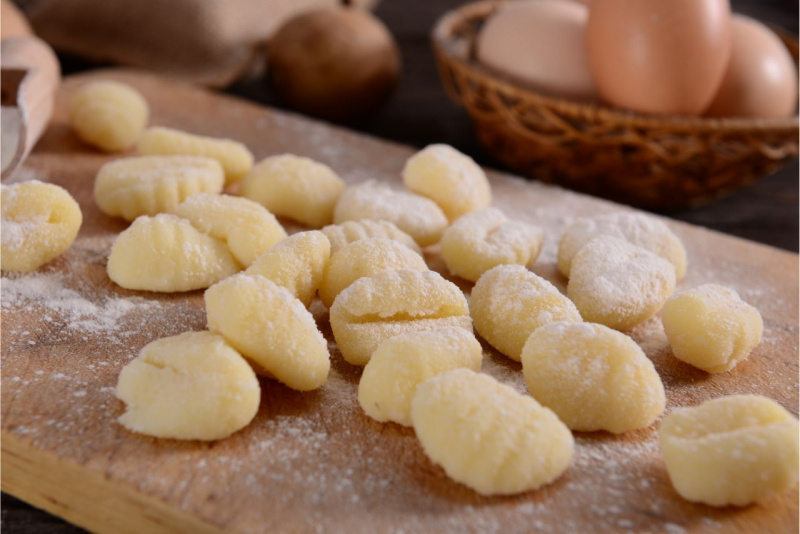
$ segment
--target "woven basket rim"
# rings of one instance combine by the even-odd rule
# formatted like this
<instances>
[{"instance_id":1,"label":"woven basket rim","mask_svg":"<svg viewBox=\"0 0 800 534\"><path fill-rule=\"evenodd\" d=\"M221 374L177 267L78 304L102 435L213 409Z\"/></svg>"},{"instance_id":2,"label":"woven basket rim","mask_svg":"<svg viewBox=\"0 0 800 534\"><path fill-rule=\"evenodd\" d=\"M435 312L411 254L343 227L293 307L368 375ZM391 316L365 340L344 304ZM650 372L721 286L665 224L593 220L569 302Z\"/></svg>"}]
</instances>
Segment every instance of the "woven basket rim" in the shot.
<instances>
[{"instance_id":1,"label":"woven basket rim","mask_svg":"<svg viewBox=\"0 0 800 534\"><path fill-rule=\"evenodd\" d=\"M454 31L463 23L469 20L481 22L509 0L482 0L464 5L444 13L437 21L431 35L434 52L443 60L509 98L517 99L531 105L544 105L561 113L593 122L612 123L624 127L678 131L701 131L711 133L719 133L771 131L798 131L800 120L797 114L791 117L769 119L763 118L721 117L723 118L649 115L599 104L575 101L548 95L516 84L488 70L471 57L464 58L456 48L459 40ZM791 38L782 32L781 38L785 40ZM469 43L471 51L474 44L472 38Z\"/></svg>"}]
</instances>

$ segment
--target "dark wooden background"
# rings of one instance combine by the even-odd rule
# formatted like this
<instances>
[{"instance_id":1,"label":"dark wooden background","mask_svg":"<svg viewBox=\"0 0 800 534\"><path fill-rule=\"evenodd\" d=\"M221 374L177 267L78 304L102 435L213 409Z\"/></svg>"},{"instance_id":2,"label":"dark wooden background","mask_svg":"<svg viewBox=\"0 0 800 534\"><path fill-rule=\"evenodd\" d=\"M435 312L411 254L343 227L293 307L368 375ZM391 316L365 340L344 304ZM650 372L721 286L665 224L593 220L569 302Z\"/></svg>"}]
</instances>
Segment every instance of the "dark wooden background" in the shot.
<instances>
[{"instance_id":1,"label":"dark wooden background","mask_svg":"<svg viewBox=\"0 0 800 534\"><path fill-rule=\"evenodd\" d=\"M368 119L352 126L359 131L419 147L435 142L448 143L469 154L482 164L498 168L503 168L482 150L474 135L471 123L465 111L450 103L441 86L429 44L429 32L437 18L446 11L462 3L457 0L382 0L376 11L398 40L403 58L403 76L400 86L387 106ZM705 207L662 213L667 216L792 251L798 252L798 164L796 160L777 173ZM80 529L3 493L1 526L4 532L15 534L53 533L60 534L85 532ZM734 10L782 27L796 35L798 30L798 2L794 0L732 0ZM262 80L250 80L231 87L227 92L272 106L281 107ZM76 58L61 57L65 74L95 67Z\"/></svg>"}]
</instances>

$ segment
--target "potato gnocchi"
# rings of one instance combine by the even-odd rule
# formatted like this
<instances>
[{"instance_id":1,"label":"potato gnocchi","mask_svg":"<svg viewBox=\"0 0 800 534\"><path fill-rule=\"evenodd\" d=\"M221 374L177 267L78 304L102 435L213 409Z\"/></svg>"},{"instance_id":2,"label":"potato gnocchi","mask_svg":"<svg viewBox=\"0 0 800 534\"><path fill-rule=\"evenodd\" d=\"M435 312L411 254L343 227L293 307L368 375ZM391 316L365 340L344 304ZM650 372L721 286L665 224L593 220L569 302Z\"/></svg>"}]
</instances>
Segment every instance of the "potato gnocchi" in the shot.
<instances>
[{"instance_id":1,"label":"potato gnocchi","mask_svg":"<svg viewBox=\"0 0 800 534\"><path fill-rule=\"evenodd\" d=\"M666 398L662 382L652 363L637 344L628 336L599 324L568 322L558 322L545 325L535 330L524 345L521 358L524 378L530 393L538 402L552 410L571 430L580 431L604 430L617 434L648 426L654 422L664 410Z\"/></svg>"},{"instance_id":2,"label":"potato gnocchi","mask_svg":"<svg viewBox=\"0 0 800 534\"><path fill-rule=\"evenodd\" d=\"M364 368L358 387L358 400L362 408L369 417L381 422L391 421L407 426L411 426L411 404L413 396L419 384L432 377L454 369L465 367L475 371L480 371L482 356L481 346L470 331L456 327L444 327L431 330L406 333L388 339L379 345Z\"/></svg>"},{"instance_id":3,"label":"potato gnocchi","mask_svg":"<svg viewBox=\"0 0 800 534\"><path fill-rule=\"evenodd\" d=\"M260 275L287 289L291 294L299 299L306 307L310 306L313 299L322 282L324 274L330 260L330 245L325 235L318 231L309 231L295 234L283 241L261 256L245 271L249 275Z\"/></svg>"},{"instance_id":4,"label":"potato gnocchi","mask_svg":"<svg viewBox=\"0 0 800 534\"><path fill-rule=\"evenodd\" d=\"M243 179L240 186L240 194L263 205L269 210L279 216L283 216L314 228L319 228L332 222L334 208L345 186L344 181L329 167L311 159L288 154L284 154L266 158L251 169Z\"/></svg>"},{"instance_id":5,"label":"potato gnocchi","mask_svg":"<svg viewBox=\"0 0 800 534\"><path fill-rule=\"evenodd\" d=\"M174 129L162 127L153 127L146 130L140 137L137 143L137 150L139 154L147 156L154 155L178 155L207 157L217 160L224 170L226 183L230 184L238 181L243 178L253 165L254 157L247 147L242 143L228 139L210 137L192 134Z\"/></svg>"},{"instance_id":6,"label":"potato gnocchi","mask_svg":"<svg viewBox=\"0 0 800 534\"><path fill-rule=\"evenodd\" d=\"M742 506L765 500L794 486L798 479L798 436L800 432L797 419L775 401L758 395L734 395L714 399L693 407L676 409L662 421L659 433L659 441L669 477L676 491L685 499L714 506Z\"/></svg>"},{"instance_id":7,"label":"potato gnocchi","mask_svg":"<svg viewBox=\"0 0 800 534\"><path fill-rule=\"evenodd\" d=\"M189 440L216 440L224 438L245 427L256 415L261 397L259 383L254 372L244 358L220 336L206 331L186 333L154 341L144 347L137 358L126 365L120 373L115 395L126 404L126 411L117 421L131 431L156 437Z\"/></svg>"},{"instance_id":8,"label":"potato gnocchi","mask_svg":"<svg viewBox=\"0 0 800 534\"><path fill-rule=\"evenodd\" d=\"M349 221L356 221L364 219L387 220L412 237L419 246L423 247L437 243L448 224L446 216L435 202L427 198L411 193L393 190L386 185L372 180L345 188L339 199L334 210L334 223L339 224Z\"/></svg>"},{"instance_id":9,"label":"potato gnocchi","mask_svg":"<svg viewBox=\"0 0 800 534\"><path fill-rule=\"evenodd\" d=\"M763 331L763 320L758 310L743 301L734 290L714 284L705 284L672 296L664 305L661 314L663 325L673 353L680 360L711 373L727 372L746 358L760 341Z\"/></svg>"},{"instance_id":10,"label":"potato gnocchi","mask_svg":"<svg viewBox=\"0 0 800 534\"><path fill-rule=\"evenodd\" d=\"M80 87L71 99L68 110L70 123L78 136L83 142L107 152L117 152L132 147L147 125L149 117L149 107L147 102L138 91L126 84L114 81L105 80L88 83Z\"/></svg>"},{"instance_id":11,"label":"potato gnocchi","mask_svg":"<svg viewBox=\"0 0 800 534\"><path fill-rule=\"evenodd\" d=\"M412 250L398 242L390 239L378 238L372 238L356 241L347 245L332 255L319 289L319 295L321 300L326 307L330 308L338 294L360 278L372 276L382 271L402 269L411 269L424 272L429 269L423 258Z\"/></svg>"},{"instance_id":12,"label":"potato gnocchi","mask_svg":"<svg viewBox=\"0 0 800 534\"><path fill-rule=\"evenodd\" d=\"M628 330L655 315L662 307L674 290L676 283L674 266L659 256L619 238L604 236L595 238L583 247L575 256L572 263L571 274L567 288L567 294L579 311L584 320L601 324L619 330Z\"/></svg>"},{"instance_id":13,"label":"potato gnocchi","mask_svg":"<svg viewBox=\"0 0 800 534\"><path fill-rule=\"evenodd\" d=\"M215 283L240 271L241 267L230 253L224 242L199 231L189 221L170 214L159 214L154 217L144 216L137 218L129 228L120 233L112 246L107 265L109 278L123 288L161 292L180 292L206 288Z\"/></svg>"},{"instance_id":14,"label":"potato gnocchi","mask_svg":"<svg viewBox=\"0 0 800 534\"><path fill-rule=\"evenodd\" d=\"M412 401L411 417L413 426L426 454L433 462L442 466L449 477L486 496L514 494L536 489L555 480L570 466L574 452L574 440L570 431L552 411L538 404L532 397L524 395L486 375L466 369L457 369L434 377L424 382L417 388Z\"/></svg>"},{"instance_id":15,"label":"potato gnocchi","mask_svg":"<svg viewBox=\"0 0 800 534\"><path fill-rule=\"evenodd\" d=\"M418 194L429 198L438 204L451 222L470 212L488 207L491 202L491 192L488 180L482 169L468 156L446 144L432 144L408 158L402 173L404 183L408 189Z\"/></svg>"},{"instance_id":16,"label":"potato gnocchi","mask_svg":"<svg viewBox=\"0 0 800 534\"><path fill-rule=\"evenodd\" d=\"M94 185L94 198L100 210L109 215L121 217L130 222L142 215L153 215L172 212L187 198L198 193L220 193L224 185L224 172L217 161L209 158L182 156L146 156L120 159L104 164L97 174Z\"/></svg>"},{"instance_id":17,"label":"potato gnocchi","mask_svg":"<svg viewBox=\"0 0 800 534\"><path fill-rule=\"evenodd\" d=\"M328 225L322 228L322 232L327 236L331 244L331 253L333 254L346 245L360 239L377 238L385 238L398 241L421 255L421 249L411 237L389 221L364 219L357 221L346 221L340 224Z\"/></svg>"},{"instance_id":18,"label":"potato gnocchi","mask_svg":"<svg viewBox=\"0 0 800 534\"><path fill-rule=\"evenodd\" d=\"M2 187L1 200L2 212L0 224L1 246L0 259L4 271L26 273L34 270L64 253L71 245L77 236L83 220L81 210L78 204L66 190L56 185L33 180Z\"/></svg>"},{"instance_id":19,"label":"potato gnocchi","mask_svg":"<svg viewBox=\"0 0 800 534\"><path fill-rule=\"evenodd\" d=\"M432 329L445 326L456 326L473 331L466 298L459 288L433 271L404 270L383 271L371 277L359 279L338 295L330 310L330 321L334 337L346 361L355 365L365 365L379 345L388 338L404 333Z\"/></svg>"},{"instance_id":20,"label":"potato gnocchi","mask_svg":"<svg viewBox=\"0 0 800 534\"><path fill-rule=\"evenodd\" d=\"M499 265L511 264L530 266L534 263L541 250L545 234L541 228L522 222L509 220L501 211L495 208L488 208L467 214L455 221L444 233L440 242L442 258L451 273L473 282L477 281L483 273Z\"/></svg>"},{"instance_id":21,"label":"potato gnocchi","mask_svg":"<svg viewBox=\"0 0 800 534\"><path fill-rule=\"evenodd\" d=\"M248 267L260 256L287 237L286 232L272 213L259 204L244 198L225 195L203 193L193 195L175 209L175 214L189 221L199 230L225 242L231 253L242 266Z\"/></svg>"},{"instance_id":22,"label":"potato gnocchi","mask_svg":"<svg viewBox=\"0 0 800 534\"><path fill-rule=\"evenodd\" d=\"M486 341L503 354L516 361L520 361L523 346L532 332L543 325L558 321L569 321L578 322L582 320L580 314L571 301L559 292L550 282L519 265L501 265L488 271L481 276L472 290L470 306L475 329Z\"/></svg>"},{"instance_id":23,"label":"potato gnocchi","mask_svg":"<svg viewBox=\"0 0 800 534\"><path fill-rule=\"evenodd\" d=\"M220 334L235 348L253 364L257 373L272 377L293 389L304 391L317 389L325 384L330 368L330 359L326 340L318 330L314 318L297 298L287 290L262 276L242 273L211 286L204 294L209 329Z\"/></svg>"}]
</instances>

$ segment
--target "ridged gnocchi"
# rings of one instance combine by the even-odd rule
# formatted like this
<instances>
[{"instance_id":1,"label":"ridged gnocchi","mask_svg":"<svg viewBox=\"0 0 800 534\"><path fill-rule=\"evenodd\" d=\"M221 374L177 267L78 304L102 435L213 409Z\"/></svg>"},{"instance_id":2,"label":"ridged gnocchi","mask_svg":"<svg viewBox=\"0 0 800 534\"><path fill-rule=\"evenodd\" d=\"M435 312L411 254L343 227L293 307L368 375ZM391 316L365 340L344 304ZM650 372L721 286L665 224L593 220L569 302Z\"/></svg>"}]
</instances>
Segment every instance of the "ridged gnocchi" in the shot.
<instances>
[{"instance_id":1,"label":"ridged gnocchi","mask_svg":"<svg viewBox=\"0 0 800 534\"><path fill-rule=\"evenodd\" d=\"M381 272L371 277L359 279L338 295L330 310L330 320L333 334L345 360L354 365L365 365L379 345L388 338L404 333L448 326L456 326L471 331L472 327L467 301L460 289L433 271L418 271L405 269Z\"/></svg>"},{"instance_id":2,"label":"ridged gnocchi","mask_svg":"<svg viewBox=\"0 0 800 534\"><path fill-rule=\"evenodd\" d=\"M578 311L569 299L564 296L550 282L519 265L501 265L490 270L483 274L472 289L470 307L475 329L486 341L503 354L516 361L520 361L523 346L532 332L545 324L558 321L567 321L578 322L582 320Z\"/></svg>"},{"instance_id":3,"label":"ridged gnocchi","mask_svg":"<svg viewBox=\"0 0 800 534\"><path fill-rule=\"evenodd\" d=\"M80 87L71 99L68 110L70 123L80 139L90 145L108 152L122 151L134 145L139 136L147 125L149 117L149 107L147 102L138 91L126 84L109 80L89 82Z\"/></svg>"},{"instance_id":4,"label":"ridged gnocchi","mask_svg":"<svg viewBox=\"0 0 800 534\"><path fill-rule=\"evenodd\" d=\"M680 360L711 373L716 373L728 371L745 359L760 341L763 331L763 320L757 309L743 301L735 290L714 284L705 284L674 295L667 300L660 312L665 331L674 355Z\"/></svg>"},{"instance_id":5,"label":"ridged gnocchi","mask_svg":"<svg viewBox=\"0 0 800 534\"><path fill-rule=\"evenodd\" d=\"M110 280L127 289L166 292L180 292L206 288L219 281L240 271L241 267L230 253L224 242L199 231L189 221L170 214L159 214L154 217L144 216L137 218L129 228L120 233L112 246L107 265L107 270Z\"/></svg>"},{"instance_id":6,"label":"ridged gnocchi","mask_svg":"<svg viewBox=\"0 0 800 534\"><path fill-rule=\"evenodd\" d=\"M482 169L468 156L446 144L434 144L426 147L408 159L402 173L404 183L408 189L418 194L429 198L438 204L451 222L470 212L488 207L491 202L491 192L488 180Z\"/></svg>"},{"instance_id":7,"label":"ridged gnocchi","mask_svg":"<svg viewBox=\"0 0 800 534\"><path fill-rule=\"evenodd\" d=\"M144 347L137 358L126 365L120 373L115 395L126 404L126 411L117 421L131 431L156 437L189 440L216 440L224 438L246 426L257 413L261 395L259 383L253 370L243 357L220 336L206 331L186 333L154 341Z\"/></svg>"},{"instance_id":8,"label":"ridged gnocchi","mask_svg":"<svg viewBox=\"0 0 800 534\"><path fill-rule=\"evenodd\" d=\"M326 340L319 331L313 316L288 290L261 276L241 273L212 286L205 293L205 303L209 329L220 334L254 365L257 373L272 377L293 389L304 391L314 390L325 384L330 368L330 359Z\"/></svg>"},{"instance_id":9,"label":"ridged gnocchi","mask_svg":"<svg viewBox=\"0 0 800 534\"><path fill-rule=\"evenodd\" d=\"M392 337L381 343L365 366L358 388L358 400L362 408L368 416L380 422L391 421L407 426L411 426L411 402L417 387L427 379L451 370L464 367L479 372L483 356L481 346L470 331L456 327L444 327L432 330L412 332Z\"/></svg>"},{"instance_id":10,"label":"ridged gnocchi","mask_svg":"<svg viewBox=\"0 0 800 534\"><path fill-rule=\"evenodd\" d=\"M483 273L499 265L511 264L530 266L534 263L541 250L545 234L541 228L522 222L509 220L501 211L495 208L487 208L462 216L444 231L440 244L442 258L451 273L473 282L477 281Z\"/></svg>"},{"instance_id":11,"label":"ridged gnocchi","mask_svg":"<svg viewBox=\"0 0 800 534\"><path fill-rule=\"evenodd\" d=\"M142 155L179 155L207 157L217 160L224 170L225 180L228 184L236 182L243 178L253 165L254 157L247 147L243 144L234 140L210 137L193 134L174 129L162 127L153 127L146 130L139 138L137 144L137 152Z\"/></svg>"},{"instance_id":12,"label":"ridged gnocchi","mask_svg":"<svg viewBox=\"0 0 800 534\"><path fill-rule=\"evenodd\" d=\"M659 433L659 441L669 477L676 491L685 499L714 506L742 506L765 500L794 486L798 479L798 436L800 432L797 419L775 401L759 395L734 395L714 399L693 407L677 409L662 420Z\"/></svg>"},{"instance_id":13,"label":"ridged gnocchi","mask_svg":"<svg viewBox=\"0 0 800 534\"><path fill-rule=\"evenodd\" d=\"M602 325L576 322L558 322L545 325L535 330L525 344L521 357L524 378L530 393L537 401L551 409L571 430L580 431L604 430L617 434L648 426L654 422L664 410L666 400L664 387L652 363L637 344L627 336Z\"/></svg>"},{"instance_id":14,"label":"ridged gnocchi","mask_svg":"<svg viewBox=\"0 0 800 534\"><path fill-rule=\"evenodd\" d=\"M285 288L308 308L322 282L324 274L330 260L330 245L325 235L318 231L309 231L295 234L281 242L257 259L245 272L251 275L260 275Z\"/></svg>"},{"instance_id":15,"label":"ridged gnocchi","mask_svg":"<svg viewBox=\"0 0 800 534\"><path fill-rule=\"evenodd\" d=\"M340 224L328 225L322 228L322 232L327 236L331 244L331 254L335 253L342 247L357 240L380 237L395 240L421 254L421 249L411 237L389 221L364 219L357 221L346 221Z\"/></svg>"},{"instance_id":16,"label":"ridged gnocchi","mask_svg":"<svg viewBox=\"0 0 800 534\"><path fill-rule=\"evenodd\" d=\"M176 215L190 221L199 230L225 242L231 253L242 266L248 267L260 256L287 237L286 232L272 213L259 204L244 198L217 194L200 193L191 196L175 209Z\"/></svg>"},{"instance_id":17,"label":"ridged gnocchi","mask_svg":"<svg viewBox=\"0 0 800 534\"><path fill-rule=\"evenodd\" d=\"M388 186L375 181L370 180L346 188L339 198L334 211L334 223L339 224L349 221L356 221L364 219L387 220L412 237L419 246L423 247L437 243L448 224L446 216L435 202L427 198L412 193L394 190Z\"/></svg>"},{"instance_id":18,"label":"ridged gnocchi","mask_svg":"<svg viewBox=\"0 0 800 534\"><path fill-rule=\"evenodd\" d=\"M676 283L674 266L659 256L619 238L604 236L595 238L581 248L572 261L571 274L567 288L567 294L579 311L585 321L597 323L619 330L628 330L655 315L662 307L674 290Z\"/></svg>"},{"instance_id":19,"label":"ridged gnocchi","mask_svg":"<svg viewBox=\"0 0 800 534\"><path fill-rule=\"evenodd\" d=\"M308 158L287 154L267 157L251 169L243 179L240 186L240 194L263 205L274 214L288 218L314 228L319 228L332 222L334 208L345 186L344 181L328 166Z\"/></svg>"},{"instance_id":20,"label":"ridged gnocchi","mask_svg":"<svg viewBox=\"0 0 800 534\"><path fill-rule=\"evenodd\" d=\"M224 185L224 172L217 161L209 158L182 156L146 156L119 159L103 165L97 174L94 185L94 198L100 210L111 216L118 216L130 222L142 215L153 215L172 212L187 198L198 193L220 193Z\"/></svg>"},{"instance_id":21,"label":"ridged gnocchi","mask_svg":"<svg viewBox=\"0 0 800 534\"><path fill-rule=\"evenodd\" d=\"M552 411L538 404L532 397L524 395L486 375L466 369L457 369L434 377L424 382L417 388L412 401L411 417L414 430L427 456L434 462L442 466L449 477L486 496L515 494L536 489L555 480L570 466L574 453L574 440L570 431Z\"/></svg>"},{"instance_id":22,"label":"ridged gnocchi","mask_svg":"<svg viewBox=\"0 0 800 534\"><path fill-rule=\"evenodd\" d=\"M332 255L319 289L319 296L324 305L330 308L338 294L349 286L359 278L372 276L382 271L401 269L411 269L419 271L428 271L427 265L422 257L409 248L394 240L382 238L372 238L356 241L347 245Z\"/></svg>"},{"instance_id":23,"label":"ridged gnocchi","mask_svg":"<svg viewBox=\"0 0 800 534\"><path fill-rule=\"evenodd\" d=\"M68 249L76 238L82 223L82 213L78 204L66 190L56 185L33 180L2 187L1 199L2 211L0 226L2 248L0 254L0 260L5 271L26 273L34 270L60 255Z\"/></svg>"}]
</instances>

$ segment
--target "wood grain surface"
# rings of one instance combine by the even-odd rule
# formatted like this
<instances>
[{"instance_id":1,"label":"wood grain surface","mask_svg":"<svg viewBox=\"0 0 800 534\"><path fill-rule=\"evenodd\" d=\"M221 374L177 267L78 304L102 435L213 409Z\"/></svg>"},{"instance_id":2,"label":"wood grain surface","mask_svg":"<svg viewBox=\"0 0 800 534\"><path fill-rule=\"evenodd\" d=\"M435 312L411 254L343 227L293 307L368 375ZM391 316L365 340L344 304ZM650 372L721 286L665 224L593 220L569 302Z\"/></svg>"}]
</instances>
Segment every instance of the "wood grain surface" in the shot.
<instances>
[{"instance_id":1,"label":"wood grain surface","mask_svg":"<svg viewBox=\"0 0 800 534\"><path fill-rule=\"evenodd\" d=\"M99 166L113 158L82 146L66 124L65 103L78 85L96 78L115 78L138 87L152 105L152 123L237 139L247 144L258 158L289 151L327 162L349 183L373 178L400 185L399 172L413 150L140 73L109 71L67 78L59 95L54 122L15 180L36 178L65 186L81 204L85 220L77 241L65 255L32 274L2 276L2 490L89 529L101 532L342 532L528 532L650 531L791 532L798 531L798 489L751 507L716 509L683 501L670 486L656 441L657 426L616 437L605 433L577 433L575 462L561 478L541 490L507 498L484 498L451 480L425 457L411 429L375 422L362 413L355 398L360 369L346 364L332 342L326 310L318 301L311 307L322 331L331 342L332 370L327 386L313 393L299 393L262 378L262 405L253 423L227 440L211 443L160 440L132 434L114 422L124 409L113 393L119 371L148 341L205 326L202 292L166 295L121 290L108 280L104 264L113 239L126 225L99 212L92 199L92 183ZM763 312L765 337L752 356L729 373L711 376L683 364L671 355L659 319L652 319L631 332L654 363L666 386L669 409L732 393L759 393L772 397L796 415L798 404L798 256L684 224L669 222L686 244L690 265L680 289L712 281L730 286ZM546 248L534 269L563 289L566 281L555 270L555 249L560 232L575 217L621 210L620 206L490 171L496 205L513 217L540 224L547 230ZM520 366L485 346L484 371L524 392ZM435 248L427 254L430 266L446 274Z\"/></svg>"}]
</instances>

